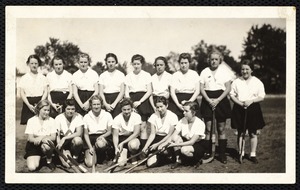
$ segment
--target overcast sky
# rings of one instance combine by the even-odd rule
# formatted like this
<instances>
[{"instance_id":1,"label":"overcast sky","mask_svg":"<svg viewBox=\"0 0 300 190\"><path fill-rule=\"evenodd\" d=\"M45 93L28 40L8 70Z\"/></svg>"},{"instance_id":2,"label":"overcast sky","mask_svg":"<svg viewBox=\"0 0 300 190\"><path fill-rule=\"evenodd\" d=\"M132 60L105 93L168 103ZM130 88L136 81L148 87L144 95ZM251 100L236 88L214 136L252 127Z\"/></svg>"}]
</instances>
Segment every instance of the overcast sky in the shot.
<instances>
[{"instance_id":1,"label":"overcast sky","mask_svg":"<svg viewBox=\"0 0 300 190\"><path fill-rule=\"evenodd\" d=\"M62 41L69 41L79 46L82 51L89 53L92 59L92 65L99 61L104 61L105 54L111 52L117 55L120 63L126 61L130 61L131 56L137 53L141 54L145 57L146 61L152 63L157 56L166 56L171 50L178 53L187 52L193 53L191 47L202 40L209 44L222 45L226 45L229 50L231 50L231 54L238 62L238 58L241 54L243 42L252 25L261 25L265 23L285 30L286 26L285 19L269 18L253 18L249 19L241 18L226 18L222 19L210 18L169 18L163 19L155 18L151 19L147 18L128 18L124 19L120 18L78 18L74 19L50 18L36 18L32 19L28 18L17 19L16 28L17 68L21 71L25 72L27 68L25 63L28 56L34 52L34 48L38 45L44 45L52 37L60 39Z\"/></svg>"}]
</instances>

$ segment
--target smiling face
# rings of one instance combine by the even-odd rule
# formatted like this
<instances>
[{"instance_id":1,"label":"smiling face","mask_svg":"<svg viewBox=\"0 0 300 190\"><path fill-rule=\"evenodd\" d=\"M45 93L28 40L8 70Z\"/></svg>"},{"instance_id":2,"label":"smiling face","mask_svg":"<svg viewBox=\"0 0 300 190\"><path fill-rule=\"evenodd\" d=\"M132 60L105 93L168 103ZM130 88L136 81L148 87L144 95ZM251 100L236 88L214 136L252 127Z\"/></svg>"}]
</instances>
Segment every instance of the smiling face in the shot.
<instances>
[{"instance_id":1,"label":"smiling face","mask_svg":"<svg viewBox=\"0 0 300 190\"><path fill-rule=\"evenodd\" d=\"M65 116L68 118L72 118L75 112L75 106L71 105L73 106L69 105L65 108Z\"/></svg>"},{"instance_id":2,"label":"smiling face","mask_svg":"<svg viewBox=\"0 0 300 190\"><path fill-rule=\"evenodd\" d=\"M34 58L30 58L28 65L30 69L31 72L36 74L38 71L37 70L39 65L38 60Z\"/></svg>"},{"instance_id":3,"label":"smiling face","mask_svg":"<svg viewBox=\"0 0 300 190\"><path fill-rule=\"evenodd\" d=\"M129 118L132 112L132 107L130 105L126 105L122 107L121 110L124 118Z\"/></svg>"},{"instance_id":4,"label":"smiling face","mask_svg":"<svg viewBox=\"0 0 300 190\"><path fill-rule=\"evenodd\" d=\"M159 113L162 118L166 113L167 109L167 108L168 107L161 102L157 102L156 105L156 109Z\"/></svg>"},{"instance_id":5,"label":"smiling face","mask_svg":"<svg viewBox=\"0 0 300 190\"><path fill-rule=\"evenodd\" d=\"M134 68L133 72L136 74L137 74L141 71L142 67L142 64L140 60L134 60L132 63L133 68Z\"/></svg>"},{"instance_id":6,"label":"smiling face","mask_svg":"<svg viewBox=\"0 0 300 190\"><path fill-rule=\"evenodd\" d=\"M181 59L179 65L180 63L180 69L182 73L186 73L189 69L189 63L188 59L183 58Z\"/></svg>"},{"instance_id":7,"label":"smiling face","mask_svg":"<svg viewBox=\"0 0 300 190\"><path fill-rule=\"evenodd\" d=\"M221 62L221 60L220 55L216 54L211 54L209 62L210 66L210 69L213 70L217 69Z\"/></svg>"},{"instance_id":8,"label":"smiling face","mask_svg":"<svg viewBox=\"0 0 300 190\"><path fill-rule=\"evenodd\" d=\"M89 63L89 61L87 57L80 57L79 60L79 69L83 72L87 71Z\"/></svg>"},{"instance_id":9,"label":"smiling face","mask_svg":"<svg viewBox=\"0 0 300 190\"><path fill-rule=\"evenodd\" d=\"M116 62L115 58L112 57L108 57L106 61L107 67L108 67L108 71L111 72L115 70L117 62L116 64Z\"/></svg>"},{"instance_id":10,"label":"smiling face","mask_svg":"<svg viewBox=\"0 0 300 190\"><path fill-rule=\"evenodd\" d=\"M47 119L49 117L50 109L50 105L46 106L45 106L40 109L39 114L39 118L43 120Z\"/></svg>"},{"instance_id":11,"label":"smiling face","mask_svg":"<svg viewBox=\"0 0 300 190\"><path fill-rule=\"evenodd\" d=\"M156 69L157 75L158 75L162 74L165 70L166 66L163 60L157 60L156 63Z\"/></svg>"},{"instance_id":12,"label":"smiling face","mask_svg":"<svg viewBox=\"0 0 300 190\"><path fill-rule=\"evenodd\" d=\"M101 109L101 101L97 99L93 99L95 100L92 100L91 108L93 113L96 115L98 115L100 113Z\"/></svg>"},{"instance_id":13,"label":"smiling face","mask_svg":"<svg viewBox=\"0 0 300 190\"><path fill-rule=\"evenodd\" d=\"M241 68L241 73L243 78L246 80L250 77L252 76L252 72L253 72L249 65L245 65L243 64Z\"/></svg>"},{"instance_id":14,"label":"smiling face","mask_svg":"<svg viewBox=\"0 0 300 190\"><path fill-rule=\"evenodd\" d=\"M61 74L63 71L63 61L60 59L55 59L53 62L53 67L57 75L58 73L58 75Z\"/></svg>"}]
</instances>

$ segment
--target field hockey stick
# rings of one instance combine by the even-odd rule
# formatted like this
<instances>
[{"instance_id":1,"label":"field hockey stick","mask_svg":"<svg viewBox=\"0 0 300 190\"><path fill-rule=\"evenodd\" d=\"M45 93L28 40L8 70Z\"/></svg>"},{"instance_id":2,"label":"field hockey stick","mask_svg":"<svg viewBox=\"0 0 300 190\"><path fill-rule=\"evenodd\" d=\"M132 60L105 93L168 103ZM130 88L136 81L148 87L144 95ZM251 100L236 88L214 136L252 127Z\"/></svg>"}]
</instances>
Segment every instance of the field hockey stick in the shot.
<instances>
[{"instance_id":1,"label":"field hockey stick","mask_svg":"<svg viewBox=\"0 0 300 190\"><path fill-rule=\"evenodd\" d=\"M62 152L55 147L54 143L50 140L47 141L47 142L50 147L56 151L61 158L63 158L64 161L69 164L71 168L76 172L74 173L81 173L79 169L65 156Z\"/></svg>"},{"instance_id":2,"label":"field hockey stick","mask_svg":"<svg viewBox=\"0 0 300 190\"><path fill-rule=\"evenodd\" d=\"M245 108L245 113L244 117L243 130L242 140L241 144L242 142L240 149L239 154L240 152L240 155L239 160L242 165L243 157L243 155L242 154L244 150L245 146L245 138L246 130L247 114L247 108Z\"/></svg>"},{"instance_id":3,"label":"field hockey stick","mask_svg":"<svg viewBox=\"0 0 300 190\"><path fill-rule=\"evenodd\" d=\"M72 163L73 164L78 167L81 172L84 173L88 173L88 170L83 166L78 163L74 158L69 155L67 155L67 157Z\"/></svg>"},{"instance_id":4,"label":"field hockey stick","mask_svg":"<svg viewBox=\"0 0 300 190\"><path fill-rule=\"evenodd\" d=\"M212 127L210 135L210 138L212 142L211 148L212 150L211 156L209 158L200 160L200 164L204 164L209 163L213 161L215 156L216 142L216 133L215 135L216 129L215 115L215 111L213 108L212 113L212 125L211 125Z\"/></svg>"},{"instance_id":5,"label":"field hockey stick","mask_svg":"<svg viewBox=\"0 0 300 190\"><path fill-rule=\"evenodd\" d=\"M161 153L166 150L171 143L169 143L163 147L161 148L163 149L157 150L149 154L148 157L145 158L141 160L135 165L130 168L123 173L128 173L134 169L135 168L142 164L152 157L156 155Z\"/></svg>"},{"instance_id":6,"label":"field hockey stick","mask_svg":"<svg viewBox=\"0 0 300 190\"><path fill-rule=\"evenodd\" d=\"M120 152L118 152L115 158L115 162L113 163L118 163L118 161L120 157L121 153L120 155ZM115 167L113 168L108 172L113 173L113 171L117 168Z\"/></svg>"},{"instance_id":7,"label":"field hockey stick","mask_svg":"<svg viewBox=\"0 0 300 190\"><path fill-rule=\"evenodd\" d=\"M92 156L92 173L96 173L96 167L95 169L96 161L96 152L94 151L93 155ZM94 148L93 146L93 150L95 150Z\"/></svg>"},{"instance_id":8,"label":"field hockey stick","mask_svg":"<svg viewBox=\"0 0 300 190\"><path fill-rule=\"evenodd\" d=\"M104 172L108 172L114 168L118 167L119 165L119 163L117 163L105 169ZM144 152L142 151L126 159L124 162L128 162L127 161L140 155Z\"/></svg>"}]
</instances>

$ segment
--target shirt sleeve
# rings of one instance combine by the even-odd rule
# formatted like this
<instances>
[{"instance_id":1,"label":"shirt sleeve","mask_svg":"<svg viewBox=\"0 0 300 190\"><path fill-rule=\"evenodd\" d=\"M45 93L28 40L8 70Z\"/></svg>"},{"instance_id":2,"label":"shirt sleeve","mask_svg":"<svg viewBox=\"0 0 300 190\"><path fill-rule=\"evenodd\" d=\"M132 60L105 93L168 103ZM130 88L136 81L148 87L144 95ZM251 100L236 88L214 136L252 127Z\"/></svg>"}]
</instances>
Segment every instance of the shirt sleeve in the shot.
<instances>
[{"instance_id":1,"label":"shirt sleeve","mask_svg":"<svg viewBox=\"0 0 300 190\"><path fill-rule=\"evenodd\" d=\"M153 113L148 120L148 122L154 125L155 123L155 113Z\"/></svg>"},{"instance_id":2,"label":"shirt sleeve","mask_svg":"<svg viewBox=\"0 0 300 190\"><path fill-rule=\"evenodd\" d=\"M233 81L231 85L231 86L230 96L232 96L236 97L237 95L237 89L236 80L239 80L237 79Z\"/></svg>"},{"instance_id":3,"label":"shirt sleeve","mask_svg":"<svg viewBox=\"0 0 300 190\"><path fill-rule=\"evenodd\" d=\"M20 78L19 87L20 88L25 88L25 83L26 81L25 80L26 74L24 75Z\"/></svg>"},{"instance_id":4,"label":"shirt sleeve","mask_svg":"<svg viewBox=\"0 0 300 190\"><path fill-rule=\"evenodd\" d=\"M83 117L84 129L87 129L88 131L88 125L86 116Z\"/></svg>"},{"instance_id":5,"label":"shirt sleeve","mask_svg":"<svg viewBox=\"0 0 300 190\"><path fill-rule=\"evenodd\" d=\"M194 134L197 135L201 136L205 136L205 126L204 122L199 119L194 129Z\"/></svg>"},{"instance_id":6,"label":"shirt sleeve","mask_svg":"<svg viewBox=\"0 0 300 190\"><path fill-rule=\"evenodd\" d=\"M30 118L27 123L26 129L25 130L25 134L33 134L34 132L33 131L34 123L34 119L32 118Z\"/></svg>"},{"instance_id":7,"label":"shirt sleeve","mask_svg":"<svg viewBox=\"0 0 300 190\"><path fill-rule=\"evenodd\" d=\"M110 113L107 113L108 120L108 124L106 125L111 126L113 125L113 119Z\"/></svg>"},{"instance_id":8,"label":"shirt sleeve","mask_svg":"<svg viewBox=\"0 0 300 190\"><path fill-rule=\"evenodd\" d=\"M177 124L178 123L178 119L177 115L173 114L172 113L171 124L172 126Z\"/></svg>"},{"instance_id":9,"label":"shirt sleeve","mask_svg":"<svg viewBox=\"0 0 300 190\"><path fill-rule=\"evenodd\" d=\"M173 86L171 87L176 88L176 85L178 81L177 79L178 77L177 76L177 72L176 72L172 75L171 80L170 86Z\"/></svg>"},{"instance_id":10,"label":"shirt sleeve","mask_svg":"<svg viewBox=\"0 0 300 190\"><path fill-rule=\"evenodd\" d=\"M55 124L56 130L60 132L61 130L61 125L60 121L59 117L60 119L59 114L55 119Z\"/></svg>"},{"instance_id":11,"label":"shirt sleeve","mask_svg":"<svg viewBox=\"0 0 300 190\"><path fill-rule=\"evenodd\" d=\"M104 79L103 81L104 76L102 75L105 73L101 73L103 74L100 74L99 81L98 80L99 84L103 85L104 83Z\"/></svg>"},{"instance_id":12,"label":"shirt sleeve","mask_svg":"<svg viewBox=\"0 0 300 190\"><path fill-rule=\"evenodd\" d=\"M204 84L205 82L205 78L204 80L205 76L205 70L202 70L201 74L200 72L199 80L200 84Z\"/></svg>"},{"instance_id":13,"label":"shirt sleeve","mask_svg":"<svg viewBox=\"0 0 300 190\"><path fill-rule=\"evenodd\" d=\"M49 120L49 124L50 122L51 128L50 133L53 134L53 133L57 133L57 129L56 124L54 119L50 117Z\"/></svg>"},{"instance_id":14,"label":"shirt sleeve","mask_svg":"<svg viewBox=\"0 0 300 190\"><path fill-rule=\"evenodd\" d=\"M151 76L147 71L145 77L146 84L151 84L152 80L151 82Z\"/></svg>"},{"instance_id":15,"label":"shirt sleeve","mask_svg":"<svg viewBox=\"0 0 300 190\"><path fill-rule=\"evenodd\" d=\"M265 91L263 83L258 79L257 78L258 82L258 97L264 98L265 96Z\"/></svg>"},{"instance_id":16,"label":"shirt sleeve","mask_svg":"<svg viewBox=\"0 0 300 190\"><path fill-rule=\"evenodd\" d=\"M119 120L119 116L118 116L114 118L112 126L113 129L119 129L121 125L121 122Z\"/></svg>"},{"instance_id":17,"label":"shirt sleeve","mask_svg":"<svg viewBox=\"0 0 300 190\"><path fill-rule=\"evenodd\" d=\"M176 126L175 129L176 130L179 132L181 132L182 128L182 120L180 120Z\"/></svg>"}]
</instances>

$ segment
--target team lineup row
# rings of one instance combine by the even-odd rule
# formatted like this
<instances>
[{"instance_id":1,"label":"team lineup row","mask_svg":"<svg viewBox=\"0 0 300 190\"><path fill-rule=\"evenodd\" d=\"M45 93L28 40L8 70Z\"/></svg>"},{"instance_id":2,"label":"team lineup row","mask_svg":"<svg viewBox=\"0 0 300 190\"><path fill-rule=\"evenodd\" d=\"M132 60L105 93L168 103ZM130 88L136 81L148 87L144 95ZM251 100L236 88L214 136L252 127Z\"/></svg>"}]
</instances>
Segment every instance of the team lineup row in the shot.
<instances>
[{"instance_id":1,"label":"team lineup row","mask_svg":"<svg viewBox=\"0 0 300 190\"><path fill-rule=\"evenodd\" d=\"M37 72L38 66L42 63L37 56L31 55L27 61L30 71L21 78L19 85L23 102L21 124L27 124L25 132L28 136L28 142L26 146L26 155L28 168L31 172L38 167L42 155L46 154L47 163L51 164L52 149L47 143L48 139L57 143L57 147L67 154L77 158L81 151L85 149L85 163L88 167L92 167L95 156L100 164L105 159L111 159L115 156L128 150L131 155L143 150L145 154L158 149L162 149L167 143L169 148L153 161L147 165L152 166L159 164L159 160L171 158L175 162L171 168L175 168L183 162L193 164L197 163L202 158L210 155L212 151L211 147L214 139L211 139L212 121L216 119L218 134L219 153L220 161L226 165L227 160L225 153L227 142L225 134L225 120L231 117L232 128L238 129L238 139L240 158L244 156L243 145L246 129L250 136L251 147L250 160L257 164L256 154L257 136L265 125L259 103L264 99L265 94L262 82L251 74L254 68L252 63L246 61L241 64L241 76L232 81L229 73L222 65L222 56L220 52L214 50L209 56L209 66L202 71L200 77L195 71L188 69L192 57L187 53L180 54L179 59L180 70L171 75L166 71L168 66L167 61L164 57L158 57L155 61L156 74L152 76L141 69L145 61L144 57L137 54L132 57L131 62L134 70L126 75L116 70L117 56L111 53L107 54L105 59L108 69L98 77L97 73L89 68L90 57L86 54L79 54L79 70L72 75L63 69L64 62L62 57L55 56L50 64L55 69L45 77ZM197 102L197 98L199 94L203 95L200 110ZM234 103L233 109L231 110L228 94ZM77 122L78 118L83 117L82 122ZM67 167L67 163L62 160L63 165ZM147 126L151 127L150 134Z\"/></svg>"}]
</instances>

